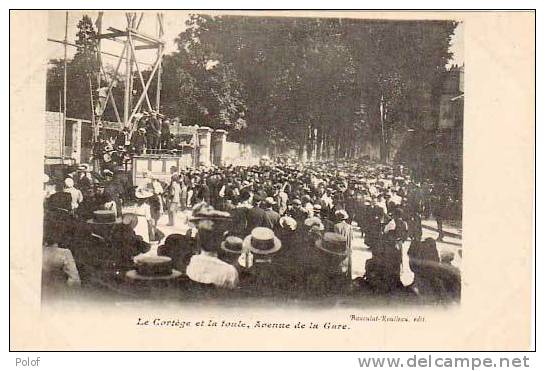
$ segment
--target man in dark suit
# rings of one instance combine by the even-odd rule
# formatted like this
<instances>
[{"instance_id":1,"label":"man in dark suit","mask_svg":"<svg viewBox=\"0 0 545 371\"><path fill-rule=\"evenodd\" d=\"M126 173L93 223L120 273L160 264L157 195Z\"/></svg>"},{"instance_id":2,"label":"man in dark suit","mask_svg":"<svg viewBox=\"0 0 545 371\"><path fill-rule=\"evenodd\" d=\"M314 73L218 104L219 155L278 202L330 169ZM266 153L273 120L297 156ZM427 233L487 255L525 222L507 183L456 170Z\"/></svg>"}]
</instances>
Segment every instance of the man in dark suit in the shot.
<instances>
[{"instance_id":1,"label":"man in dark suit","mask_svg":"<svg viewBox=\"0 0 545 371\"><path fill-rule=\"evenodd\" d=\"M250 231L251 232L254 228L263 226L265 223L266 213L261 204L262 202L263 201L258 201L254 207L249 210L247 215L248 221L247 219L248 225L247 223L248 231Z\"/></svg>"},{"instance_id":2,"label":"man in dark suit","mask_svg":"<svg viewBox=\"0 0 545 371\"><path fill-rule=\"evenodd\" d=\"M280 214L273 209L273 207L276 203L272 197L267 197L264 202L265 209L265 213L262 227L265 227L271 229L277 233L279 229Z\"/></svg>"},{"instance_id":3,"label":"man in dark suit","mask_svg":"<svg viewBox=\"0 0 545 371\"><path fill-rule=\"evenodd\" d=\"M170 149L170 141L171 137L170 128L170 123L169 119L165 119L162 121L161 128L161 143L160 145L162 149Z\"/></svg>"},{"instance_id":4,"label":"man in dark suit","mask_svg":"<svg viewBox=\"0 0 545 371\"><path fill-rule=\"evenodd\" d=\"M144 128L139 128L138 130L134 132L131 138L131 146L134 153L138 155L142 154L145 148L147 148L146 129Z\"/></svg>"},{"instance_id":5,"label":"man in dark suit","mask_svg":"<svg viewBox=\"0 0 545 371\"><path fill-rule=\"evenodd\" d=\"M157 116L157 112L153 111L149 119L148 124L146 131L148 143L148 149L157 149L159 146L160 137L161 133L161 124Z\"/></svg>"},{"instance_id":6,"label":"man in dark suit","mask_svg":"<svg viewBox=\"0 0 545 371\"><path fill-rule=\"evenodd\" d=\"M55 210L60 209L70 213L72 208L71 205L72 201L72 197L70 193L64 192L64 187L63 183L58 182L55 186L56 192L50 196L47 200L46 205L46 209L51 210Z\"/></svg>"}]
</instances>

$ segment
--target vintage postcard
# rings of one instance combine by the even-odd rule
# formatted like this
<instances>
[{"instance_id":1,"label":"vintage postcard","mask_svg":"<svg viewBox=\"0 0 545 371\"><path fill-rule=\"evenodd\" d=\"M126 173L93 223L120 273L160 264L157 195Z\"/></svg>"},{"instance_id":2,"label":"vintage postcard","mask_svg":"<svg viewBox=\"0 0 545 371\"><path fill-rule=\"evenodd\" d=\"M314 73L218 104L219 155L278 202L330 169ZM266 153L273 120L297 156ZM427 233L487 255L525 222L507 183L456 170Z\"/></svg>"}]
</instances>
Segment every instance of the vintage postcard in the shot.
<instances>
[{"instance_id":1,"label":"vintage postcard","mask_svg":"<svg viewBox=\"0 0 545 371\"><path fill-rule=\"evenodd\" d=\"M10 349L16 350L529 350L532 344L534 144L535 74L535 12L464 12L225 11L43 10L10 12Z\"/></svg>"}]
</instances>

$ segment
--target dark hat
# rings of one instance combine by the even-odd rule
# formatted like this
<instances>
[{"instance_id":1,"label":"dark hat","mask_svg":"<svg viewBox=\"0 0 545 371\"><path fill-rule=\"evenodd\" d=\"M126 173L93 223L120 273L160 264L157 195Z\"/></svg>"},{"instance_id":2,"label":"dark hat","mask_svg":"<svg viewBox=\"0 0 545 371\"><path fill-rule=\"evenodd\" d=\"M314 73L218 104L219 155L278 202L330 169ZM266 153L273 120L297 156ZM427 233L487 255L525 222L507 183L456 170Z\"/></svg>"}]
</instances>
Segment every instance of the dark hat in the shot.
<instances>
[{"instance_id":1,"label":"dark hat","mask_svg":"<svg viewBox=\"0 0 545 371\"><path fill-rule=\"evenodd\" d=\"M217 210L209 209L205 209L197 212L193 215L190 217L189 221L212 220L227 220L231 219L231 214L227 212Z\"/></svg>"},{"instance_id":2,"label":"dark hat","mask_svg":"<svg viewBox=\"0 0 545 371\"><path fill-rule=\"evenodd\" d=\"M221 243L220 248L224 251L235 254L241 254L243 245L243 241L241 238L234 236L229 236Z\"/></svg>"},{"instance_id":3,"label":"dark hat","mask_svg":"<svg viewBox=\"0 0 545 371\"><path fill-rule=\"evenodd\" d=\"M344 210L339 210L335 212L335 215L336 219L341 220L347 220L349 218L348 213Z\"/></svg>"},{"instance_id":4,"label":"dark hat","mask_svg":"<svg viewBox=\"0 0 545 371\"><path fill-rule=\"evenodd\" d=\"M114 211L108 210L97 210L93 212L93 219L91 219L87 220L87 223L92 224L98 224L102 225L111 224L116 224L121 223L121 218L116 217L116 215Z\"/></svg>"},{"instance_id":5,"label":"dark hat","mask_svg":"<svg viewBox=\"0 0 545 371\"><path fill-rule=\"evenodd\" d=\"M137 259L135 259L136 269L127 272L126 277L132 280L142 280L146 281L161 280L173 280L178 278L183 274L176 270L172 269L172 260L170 257L162 256L142 256Z\"/></svg>"},{"instance_id":6,"label":"dark hat","mask_svg":"<svg viewBox=\"0 0 545 371\"><path fill-rule=\"evenodd\" d=\"M321 240L320 238L315 244L315 247L324 252L335 255L339 256L343 256L347 255L346 242L347 242L347 238L337 233L330 232L326 232Z\"/></svg>"},{"instance_id":7,"label":"dark hat","mask_svg":"<svg viewBox=\"0 0 545 371\"><path fill-rule=\"evenodd\" d=\"M138 217L136 214L132 213L127 213L129 214L124 214L122 218L122 223L126 225L129 225L131 228L132 230L138 223Z\"/></svg>"}]
</instances>

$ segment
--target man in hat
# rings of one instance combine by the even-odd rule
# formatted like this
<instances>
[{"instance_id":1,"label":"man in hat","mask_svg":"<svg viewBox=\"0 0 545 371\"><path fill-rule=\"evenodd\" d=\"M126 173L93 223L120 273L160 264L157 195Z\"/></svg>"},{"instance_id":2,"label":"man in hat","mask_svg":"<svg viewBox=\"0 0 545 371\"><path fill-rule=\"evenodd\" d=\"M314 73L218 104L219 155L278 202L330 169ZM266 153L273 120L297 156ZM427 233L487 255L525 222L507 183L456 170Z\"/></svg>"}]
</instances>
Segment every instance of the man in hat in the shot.
<instances>
[{"instance_id":1,"label":"man in hat","mask_svg":"<svg viewBox=\"0 0 545 371\"><path fill-rule=\"evenodd\" d=\"M339 210L335 212L336 223L334 226L334 232L344 237L346 241L347 261L345 262L344 269L351 276L351 262L352 248L353 232L351 224L348 223L349 218L348 213L344 210Z\"/></svg>"},{"instance_id":2,"label":"man in hat","mask_svg":"<svg viewBox=\"0 0 545 371\"><path fill-rule=\"evenodd\" d=\"M349 217L347 222L351 222L356 212L357 203L355 191L355 190L352 184L345 192L344 201L345 209L344 209L347 213Z\"/></svg>"},{"instance_id":3,"label":"man in hat","mask_svg":"<svg viewBox=\"0 0 545 371\"><path fill-rule=\"evenodd\" d=\"M249 212L253 207L251 201L252 196L250 192L246 190L241 190L239 198L239 202L235 208L231 212L233 219L233 227L231 233L236 236L242 238L248 235L251 230L248 226L249 222Z\"/></svg>"},{"instance_id":4,"label":"man in hat","mask_svg":"<svg viewBox=\"0 0 545 371\"><path fill-rule=\"evenodd\" d=\"M170 128L170 120L168 119L163 119L161 125L160 143L161 149L163 149L167 150L171 148L170 141L171 137Z\"/></svg>"},{"instance_id":5,"label":"man in hat","mask_svg":"<svg viewBox=\"0 0 545 371\"><path fill-rule=\"evenodd\" d=\"M90 173L89 164L80 164L77 169L77 173L75 177L75 186L82 191L84 195L88 190L92 188L93 184L92 178Z\"/></svg>"},{"instance_id":6,"label":"man in hat","mask_svg":"<svg viewBox=\"0 0 545 371\"><path fill-rule=\"evenodd\" d=\"M213 223L199 223L197 235L197 245L200 250L200 254L192 256L185 273L192 281L207 285L212 285L218 288L235 289L238 285L239 278L237 270L234 266L223 261L218 258L218 250L220 243L214 230Z\"/></svg>"},{"instance_id":7,"label":"man in hat","mask_svg":"<svg viewBox=\"0 0 545 371\"><path fill-rule=\"evenodd\" d=\"M278 229L280 217L279 213L272 209L277 204L272 197L267 197L264 201L264 207L265 213L262 227L266 227L271 229L276 232Z\"/></svg>"},{"instance_id":8,"label":"man in hat","mask_svg":"<svg viewBox=\"0 0 545 371\"><path fill-rule=\"evenodd\" d=\"M78 208L80 203L83 202L83 195L81 191L75 187L73 178L67 177L64 182L65 186L64 192L66 192L70 194L72 199L71 206L71 210L74 211Z\"/></svg>"},{"instance_id":9,"label":"man in hat","mask_svg":"<svg viewBox=\"0 0 545 371\"><path fill-rule=\"evenodd\" d=\"M433 217L435 217L437 224L438 234L437 241L442 241L444 237L443 225L443 221L448 218L448 206L450 201L446 184L439 183L433 188L431 200Z\"/></svg>"},{"instance_id":10,"label":"man in hat","mask_svg":"<svg viewBox=\"0 0 545 371\"><path fill-rule=\"evenodd\" d=\"M108 199L110 199L116 203L117 216L121 216L122 201L121 201L124 190L118 178L116 179L113 172L107 169L103 171L104 180L104 193Z\"/></svg>"},{"instance_id":11,"label":"man in hat","mask_svg":"<svg viewBox=\"0 0 545 371\"><path fill-rule=\"evenodd\" d=\"M310 265L306 276L306 286L309 291L318 295L331 295L337 294L347 287L349 280L346 279L346 275L343 271L343 264L346 260L348 253L346 249L347 241L345 237L337 233L326 232L323 237L317 240L312 247L308 260Z\"/></svg>"},{"instance_id":12,"label":"man in hat","mask_svg":"<svg viewBox=\"0 0 545 371\"><path fill-rule=\"evenodd\" d=\"M131 147L135 154L140 155L143 153L147 146L146 131L146 129L142 127L133 133L131 140Z\"/></svg>"},{"instance_id":13,"label":"man in hat","mask_svg":"<svg viewBox=\"0 0 545 371\"><path fill-rule=\"evenodd\" d=\"M159 147L161 131L161 124L158 117L157 112L152 110L151 113L151 117L149 118L148 125L146 129L146 133L148 141L149 148L153 150L158 149Z\"/></svg>"},{"instance_id":14,"label":"man in hat","mask_svg":"<svg viewBox=\"0 0 545 371\"><path fill-rule=\"evenodd\" d=\"M266 296L278 293L278 291L289 292L290 288L286 276L281 273L282 265L277 261L278 255L282 248L282 243L271 228L257 227L244 239L242 248L244 252L249 252L253 258L253 265L246 268L246 274L241 282L241 287L246 291L252 293L257 293L261 296Z\"/></svg>"},{"instance_id":15,"label":"man in hat","mask_svg":"<svg viewBox=\"0 0 545 371\"><path fill-rule=\"evenodd\" d=\"M376 201L376 197L370 197L367 206L366 218L363 225L363 230L365 234L364 239L364 243L371 249L373 249L379 245L382 237L382 221L384 217L384 212L382 208L378 206Z\"/></svg>"},{"instance_id":16,"label":"man in hat","mask_svg":"<svg viewBox=\"0 0 545 371\"><path fill-rule=\"evenodd\" d=\"M218 252L218 257L223 261L231 265L232 265L240 271L242 267L251 266L249 262L242 261L242 266L239 262L243 253L243 241L240 237L230 235L226 237L224 241L220 243L220 248ZM241 258L244 259L245 257Z\"/></svg>"},{"instance_id":17,"label":"man in hat","mask_svg":"<svg viewBox=\"0 0 545 371\"><path fill-rule=\"evenodd\" d=\"M288 209L287 214L293 218L295 219L298 224L298 225L302 225L304 221L308 217L308 213L303 209L301 200L300 200L296 198L292 200L291 205Z\"/></svg>"},{"instance_id":18,"label":"man in hat","mask_svg":"<svg viewBox=\"0 0 545 371\"><path fill-rule=\"evenodd\" d=\"M263 226L265 223L266 214L263 206L264 202L259 197L256 201L254 206L248 211L247 218L247 227L249 231L253 230L254 228ZM255 195L256 198L259 195Z\"/></svg>"},{"instance_id":19,"label":"man in hat","mask_svg":"<svg viewBox=\"0 0 545 371\"><path fill-rule=\"evenodd\" d=\"M279 223L280 227L278 234L278 238L282 241L282 248L276 259L277 263L281 266L280 269L281 274L286 277L286 281L292 285L293 290L297 290L305 277L300 267L305 264L308 254L303 245L300 234L297 230L301 228L294 219L288 216L282 216Z\"/></svg>"},{"instance_id":20,"label":"man in hat","mask_svg":"<svg viewBox=\"0 0 545 371\"><path fill-rule=\"evenodd\" d=\"M55 184L55 192L50 195L47 200L46 205L46 210L61 210L67 212L65 213L70 213L72 208L72 198L71 193L65 192L64 183L60 182Z\"/></svg>"},{"instance_id":21,"label":"man in hat","mask_svg":"<svg viewBox=\"0 0 545 371\"><path fill-rule=\"evenodd\" d=\"M203 174L199 181L195 182L197 183L194 192L194 198L196 203L203 202L204 202L209 205L211 204L211 193L210 188L207 183L208 183L207 177L206 174Z\"/></svg>"}]
</instances>

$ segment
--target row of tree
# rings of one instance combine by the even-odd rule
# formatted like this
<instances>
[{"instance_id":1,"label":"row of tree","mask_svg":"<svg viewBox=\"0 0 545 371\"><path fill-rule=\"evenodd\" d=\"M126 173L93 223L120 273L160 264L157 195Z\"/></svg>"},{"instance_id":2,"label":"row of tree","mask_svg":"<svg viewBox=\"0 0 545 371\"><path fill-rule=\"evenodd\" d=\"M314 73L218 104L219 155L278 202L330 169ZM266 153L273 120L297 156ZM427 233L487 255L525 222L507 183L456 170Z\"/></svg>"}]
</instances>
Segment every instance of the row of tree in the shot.
<instances>
[{"instance_id":1,"label":"row of tree","mask_svg":"<svg viewBox=\"0 0 545 371\"><path fill-rule=\"evenodd\" d=\"M456 23L449 21L385 21L325 18L295 18L192 15L187 22L187 27L177 38L177 51L163 58L161 111L187 125L201 125L228 129L234 139L243 142L264 142L277 153L293 149L312 158L351 157L359 155L365 143L380 143L382 159L388 157L388 149L395 135L409 129L420 132L438 117L436 101L449 57L449 45ZM93 34L92 23L84 18L79 26L78 39L82 46L70 64L68 112L70 116L90 117L90 89L80 88L89 85L88 70L98 68L87 45ZM48 107L53 108L58 100L58 84L62 66L58 62L48 73ZM122 102L122 83L113 93L118 102ZM151 84L150 90L153 95L157 85Z\"/></svg>"}]
</instances>

